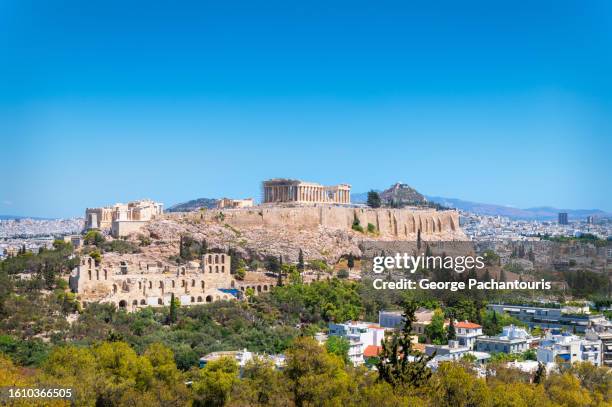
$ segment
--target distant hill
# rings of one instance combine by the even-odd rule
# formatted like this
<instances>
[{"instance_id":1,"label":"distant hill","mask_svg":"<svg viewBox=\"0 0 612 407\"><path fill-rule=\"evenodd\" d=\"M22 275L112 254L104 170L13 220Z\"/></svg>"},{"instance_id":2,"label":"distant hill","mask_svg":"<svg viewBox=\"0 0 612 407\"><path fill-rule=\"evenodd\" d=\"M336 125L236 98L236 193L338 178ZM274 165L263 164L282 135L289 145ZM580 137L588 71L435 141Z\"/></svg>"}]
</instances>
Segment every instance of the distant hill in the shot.
<instances>
[{"instance_id":1,"label":"distant hill","mask_svg":"<svg viewBox=\"0 0 612 407\"><path fill-rule=\"evenodd\" d=\"M166 209L166 212L186 212L198 210L201 208L206 208L208 209L215 208L218 200L210 198L200 198L177 204Z\"/></svg>"},{"instance_id":2,"label":"distant hill","mask_svg":"<svg viewBox=\"0 0 612 407\"><path fill-rule=\"evenodd\" d=\"M423 205L427 203L427 199L421 194L409 185L398 182L382 192L380 196L383 202L388 205L394 207L402 207L408 205Z\"/></svg>"},{"instance_id":3,"label":"distant hill","mask_svg":"<svg viewBox=\"0 0 612 407\"><path fill-rule=\"evenodd\" d=\"M612 215L601 210L597 209L560 209L552 207L536 207L523 209L510 207L501 205L481 203L451 198L432 196L427 196L428 200L438 203L444 206L463 210L482 215L495 216L502 216L514 219L547 221L545 220L557 220L559 212L568 212L568 219L583 220L588 216L608 217Z\"/></svg>"}]
</instances>

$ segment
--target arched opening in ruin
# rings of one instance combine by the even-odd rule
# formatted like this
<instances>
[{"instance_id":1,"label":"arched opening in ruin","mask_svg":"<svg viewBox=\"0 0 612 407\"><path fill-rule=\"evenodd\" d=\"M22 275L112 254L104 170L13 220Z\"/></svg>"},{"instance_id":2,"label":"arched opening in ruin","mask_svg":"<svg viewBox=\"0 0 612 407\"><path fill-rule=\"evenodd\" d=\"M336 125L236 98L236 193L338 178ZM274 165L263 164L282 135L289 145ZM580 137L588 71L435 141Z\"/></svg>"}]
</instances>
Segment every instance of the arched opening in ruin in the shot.
<instances>
[{"instance_id":1,"label":"arched opening in ruin","mask_svg":"<svg viewBox=\"0 0 612 407\"><path fill-rule=\"evenodd\" d=\"M267 285L263 285L263 291L268 291L268 286Z\"/></svg>"},{"instance_id":2,"label":"arched opening in ruin","mask_svg":"<svg viewBox=\"0 0 612 407\"><path fill-rule=\"evenodd\" d=\"M159 281L159 288L162 289L164 288L164 286L162 281Z\"/></svg>"},{"instance_id":3,"label":"arched opening in ruin","mask_svg":"<svg viewBox=\"0 0 612 407\"><path fill-rule=\"evenodd\" d=\"M192 296L191 298L191 302L194 303L195 301L195 297Z\"/></svg>"},{"instance_id":4,"label":"arched opening in ruin","mask_svg":"<svg viewBox=\"0 0 612 407\"><path fill-rule=\"evenodd\" d=\"M197 297L197 302L202 302L202 297L200 296Z\"/></svg>"},{"instance_id":5,"label":"arched opening in ruin","mask_svg":"<svg viewBox=\"0 0 612 407\"><path fill-rule=\"evenodd\" d=\"M162 298L159 298L158 301L158 305L163 305L163 301Z\"/></svg>"},{"instance_id":6,"label":"arched opening in ruin","mask_svg":"<svg viewBox=\"0 0 612 407\"><path fill-rule=\"evenodd\" d=\"M213 271L212 266L209 266L209 273L212 273Z\"/></svg>"},{"instance_id":7,"label":"arched opening in ruin","mask_svg":"<svg viewBox=\"0 0 612 407\"><path fill-rule=\"evenodd\" d=\"M107 280L107 273L108 273L106 269L104 269L104 279Z\"/></svg>"},{"instance_id":8,"label":"arched opening in ruin","mask_svg":"<svg viewBox=\"0 0 612 407\"><path fill-rule=\"evenodd\" d=\"M201 284L201 289L204 290L205 288L205 283L202 279Z\"/></svg>"},{"instance_id":9,"label":"arched opening in ruin","mask_svg":"<svg viewBox=\"0 0 612 407\"><path fill-rule=\"evenodd\" d=\"M261 285L259 285L256 287L257 291L257 292L261 292Z\"/></svg>"},{"instance_id":10,"label":"arched opening in ruin","mask_svg":"<svg viewBox=\"0 0 612 407\"><path fill-rule=\"evenodd\" d=\"M153 287L152 281L149 281L149 289L152 289Z\"/></svg>"},{"instance_id":11,"label":"arched opening in ruin","mask_svg":"<svg viewBox=\"0 0 612 407\"><path fill-rule=\"evenodd\" d=\"M217 264L219 259L218 256L219 255L215 255L214 263Z\"/></svg>"},{"instance_id":12,"label":"arched opening in ruin","mask_svg":"<svg viewBox=\"0 0 612 407\"><path fill-rule=\"evenodd\" d=\"M113 284L113 293L117 293L118 288L116 284Z\"/></svg>"},{"instance_id":13,"label":"arched opening in ruin","mask_svg":"<svg viewBox=\"0 0 612 407\"><path fill-rule=\"evenodd\" d=\"M221 267L221 272L224 273L225 272L225 268L223 264Z\"/></svg>"},{"instance_id":14,"label":"arched opening in ruin","mask_svg":"<svg viewBox=\"0 0 612 407\"><path fill-rule=\"evenodd\" d=\"M127 304L128 303L124 300L120 300L118 306L119 304L119 308L126 308Z\"/></svg>"},{"instance_id":15,"label":"arched opening in ruin","mask_svg":"<svg viewBox=\"0 0 612 407\"><path fill-rule=\"evenodd\" d=\"M217 264L215 267L215 273L219 273L219 267Z\"/></svg>"},{"instance_id":16,"label":"arched opening in ruin","mask_svg":"<svg viewBox=\"0 0 612 407\"><path fill-rule=\"evenodd\" d=\"M138 301L137 300L133 300L132 303L133 307L134 306L138 305Z\"/></svg>"},{"instance_id":17,"label":"arched opening in ruin","mask_svg":"<svg viewBox=\"0 0 612 407\"><path fill-rule=\"evenodd\" d=\"M225 256L223 253L221 256L221 262L224 263L225 261Z\"/></svg>"},{"instance_id":18,"label":"arched opening in ruin","mask_svg":"<svg viewBox=\"0 0 612 407\"><path fill-rule=\"evenodd\" d=\"M92 278L92 273L90 269L88 272L88 277L90 281Z\"/></svg>"},{"instance_id":19,"label":"arched opening in ruin","mask_svg":"<svg viewBox=\"0 0 612 407\"><path fill-rule=\"evenodd\" d=\"M195 287L196 282L195 279L192 279L191 286L194 287Z\"/></svg>"},{"instance_id":20,"label":"arched opening in ruin","mask_svg":"<svg viewBox=\"0 0 612 407\"><path fill-rule=\"evenodd\" d=\"M235 288L235 282L233 279L230 284L231 288Z\"/></svg>"},{"instance_id":21,"label":"arched opening in ruin","mask_svg":"<svg viewBox=\"0 0 612 407\"><path fill-rule=\"evenodd\" d=\"M141 299L140 301L140 305L145 305L146 303L145 299Z\"/></svg>"},{"instance_id":22,"label":"arched opening in ruin","mask_svg":"<svg viewBox=\"0 0 612 407\"><path fill-rule=\"evenodd\" d=\"M211 295L207 295L209 296L206 296L206 301L207 303L211 303L213 301L213 297Z\"/></svg>"}]
</instances>

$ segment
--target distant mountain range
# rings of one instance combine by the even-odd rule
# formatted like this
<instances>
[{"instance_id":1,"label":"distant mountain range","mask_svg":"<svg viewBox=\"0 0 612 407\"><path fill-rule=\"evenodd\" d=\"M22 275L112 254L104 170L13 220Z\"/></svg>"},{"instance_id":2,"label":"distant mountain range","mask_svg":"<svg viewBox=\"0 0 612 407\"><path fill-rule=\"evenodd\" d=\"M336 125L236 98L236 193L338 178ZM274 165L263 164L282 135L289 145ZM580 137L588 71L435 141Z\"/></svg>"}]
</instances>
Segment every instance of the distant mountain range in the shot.
<instances>
[{"instance_id":1,"label":"distant mountain range","mask_svg":"<svg viewBox=\"0 0 612 407\"><path fill-rule=\"evenodd\" d=\"M51 220L56 218L52 218L32 217L27 216L9 215L4 215L0 214L0 220L16 220L23 219L42 220Z\"/></svg>"},{"instance_id":2,"label":"distant mountain range","mask_svg":"<svg viewBox=\"0 0 612 407\"><path fill-rule=\"evenodd\" d=\"M507 217L512 219L521 220L536 220L543 221L558 220L558 212L567 212L569 220L584 220L587 216L604 217L612 217L612 214L598 209L560 209L552 207L536 207L523 209L494 204L488 204L462 200L454 198L450 198L435 196L425 196L428 201L436 203L446 207L463 210L482 215ZM352 203L365 203L367 200L367 192L350 194ZM382 192L378 190L376 192Z\"/></svg>"}]
</instances>

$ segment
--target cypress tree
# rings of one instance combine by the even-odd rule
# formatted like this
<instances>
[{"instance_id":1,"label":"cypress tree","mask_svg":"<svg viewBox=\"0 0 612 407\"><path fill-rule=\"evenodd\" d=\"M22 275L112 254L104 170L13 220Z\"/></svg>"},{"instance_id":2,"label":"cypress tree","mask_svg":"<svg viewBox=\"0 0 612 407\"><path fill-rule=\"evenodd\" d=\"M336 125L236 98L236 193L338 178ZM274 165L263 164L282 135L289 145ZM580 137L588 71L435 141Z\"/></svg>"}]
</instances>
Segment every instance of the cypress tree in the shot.
<instances>
[{"instance_id":1,"label":"cypress tree","mask_svg":"<svg viewBox=\"0 0 612 407\"><path fill-rule=\"evenodd\" d=\"M447 341L454 340L456 339L456 332L454 324L454 317L452 314L450 317L450 323L447 332Z\"/></svg>"},{"instance_id":2,"label":"cypress tree","mask_svg":"<svg viewBox=\"0 0 612 407\"><path fill-rule=\"evenodd\" d=\"M394 387L399 387L403 385L410 385L415 387L419 387L427 383L432 374L431 370L427 367L427 363L435 356L435 352L430 356L422 354L415 354L412 349L412 325L416 320L415 314L417 307L416 302L410 301L405 304L403 318L404 323L400 331L395 331L391 338L387 339L382 342L382 350L377 367L379 376L378 380L386 381ZM414 361L408 360L412 356L416 357Z\"/></svg>"},{"instance_id":3,"label":"cypress tree","mask_svg":"<svg viewBox=\"0 0 612 407\"><path fill-rule=\"evenodd\" d=\"M169 322L174 324L177 320L177 305L175 299L174 293L171 294L171 299L169 317Z\"/></svg>"},{"instance_id":4,"label":"cypress tree","mask_svg":"<svg viewBox=\"0 0 612 407\"><path fill-rule=\"evenodd\" d=\"M300 249L299 252L298 257L298 261L297 268L300 273L304 271L305 267L303 253L302 249Z\"/></svg>"},{"instance_id":5,"label":"cypress tree","mask_svg":"<svg viewBox=\"0 0 612 407\"><path fill-rule=\"evenodd\" d=\"M533 381L534 384L542 384L544 381L546 377L546 369L544 364L540 362L539 364L538 362L538 368L535 374Z\"/></svg>"}]
</instances>

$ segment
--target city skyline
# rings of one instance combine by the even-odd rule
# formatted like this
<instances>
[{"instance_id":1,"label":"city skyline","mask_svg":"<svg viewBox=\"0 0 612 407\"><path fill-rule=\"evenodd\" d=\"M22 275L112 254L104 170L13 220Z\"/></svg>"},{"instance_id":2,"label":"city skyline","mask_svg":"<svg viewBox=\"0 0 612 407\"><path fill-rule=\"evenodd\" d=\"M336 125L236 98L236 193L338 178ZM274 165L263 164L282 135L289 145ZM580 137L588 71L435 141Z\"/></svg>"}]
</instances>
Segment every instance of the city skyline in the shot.
<instances>
[{"instance_id":1,"label":"city skyline","mask_svg":"<svg viewBox=\"0 0 612 407\"><path fill-rule=\"evenodd\" d=\"M233 6L195 2L177 7L147 3L126 5L117 2L65 3L65 7L10 1L2 4L0 52L12 63L0 65L0 175L0 214L46 217L82 216L85 208L149 197L169 205L201 197L259 197L261 180L277 177L297 178L324 184L350 183L354 192L385 188L399 180L425 194L516 207L552 206L562 209L601 209L612 213L611 163L612 133L612 43L611 4L596 0L587 8L579 1L542 2L524 7L483 2L420 4L313 3L302 5L244 2Z\"/></svg>"}]
</instances>

